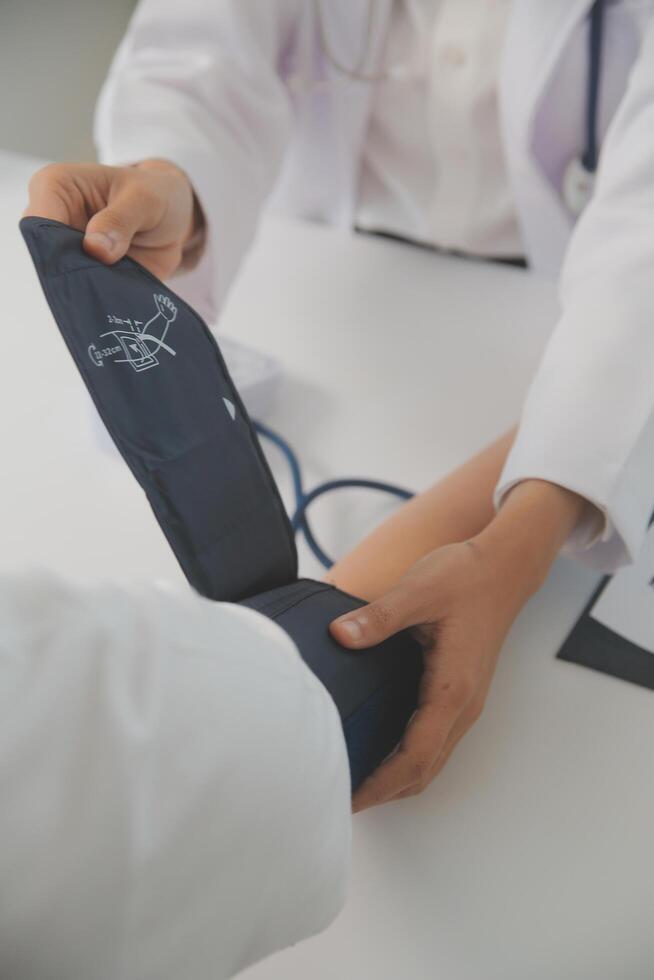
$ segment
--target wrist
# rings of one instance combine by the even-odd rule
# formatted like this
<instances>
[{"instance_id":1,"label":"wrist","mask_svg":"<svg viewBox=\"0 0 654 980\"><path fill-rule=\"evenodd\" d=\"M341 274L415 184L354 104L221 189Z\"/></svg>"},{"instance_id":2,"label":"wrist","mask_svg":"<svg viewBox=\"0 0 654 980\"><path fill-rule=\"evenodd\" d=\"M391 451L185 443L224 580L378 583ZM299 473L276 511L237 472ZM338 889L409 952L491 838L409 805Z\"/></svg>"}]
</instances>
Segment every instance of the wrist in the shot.
<instances>
[{"instance_id":1,"label":"wrist","mask_svg":"<svg viewBox=\"0 0 654 980\"><path fill-rule=\"evenodd\" d=\"M181 183L188 198L190 205L189 221L182 242L183 264L201 252L204 245L206 226L204 215L193 186L186 172L176 164L169 160L160 158L148 158L133 164L137 169L153 171L168 175Z\"/></svg>"},{"instance_id":2,"label":"wrist","mask_svg":"<svg viewBox=\"0 0 654 980\"><path fill-rule=\"evenodd\" d=\"M193 214L190 233L185 242L182 249L182 260L180 264L180 270L189 271L196 266L203 254L206 242L206 221L198 198L191 185L193 201Z\"/></svg>"},{"instance_id":3,"label":"wrist","mask_svg":"<svg viewBox=\"0 0 654 980\"><path fill-rule=\"evenodd\" d=\"M587 505L586 500L572 491L548 481L534 479L520 482L509 492L496 516L474 540L481 551L494 558L500 574L512 573L515 577L518 589L527 598L541 587L556 556L582 517Z\"/></svg>"},{"instance_id":4,"label":"wrist","mask_svg":"<svg viewBox=\"0 0 654 980\"><path fill-rule=\"evenodd\" d=\"M192 191L192 185L185 171L176 164L169 160L161 158L148 158L136 162L132 166L139 170L155 171L163 174L167 174L181 181Z\"/></svg>"}]
</instances>

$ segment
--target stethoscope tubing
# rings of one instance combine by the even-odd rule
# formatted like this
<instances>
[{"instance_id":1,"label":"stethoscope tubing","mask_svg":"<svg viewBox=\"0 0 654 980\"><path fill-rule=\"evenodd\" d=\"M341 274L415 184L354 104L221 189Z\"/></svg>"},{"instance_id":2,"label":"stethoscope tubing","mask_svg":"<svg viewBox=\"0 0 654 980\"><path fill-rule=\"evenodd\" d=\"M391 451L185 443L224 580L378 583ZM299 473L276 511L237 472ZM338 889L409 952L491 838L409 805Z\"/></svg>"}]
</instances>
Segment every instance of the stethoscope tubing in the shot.
<instances>
[{"instance_id":1,"label":"stethoscope tubing","mask_svg":"<svg viewBox=\"0 0 654 980\"><path fill-rule=\"evenodd\" d=\"M305 492L302 471L297 455L286 440L261 422L254 421L253 425L258 435L263 436L279 448L287 460L292 479L295 502L295 509L290 523L295 533L302 532L309 548L320 563L328 570L334 563L316 540L308 519L307 510L311 503L321 496L334 490L348 488L359 488L370 489L394 495L403 500L407 500L414 496L413 492L401 487L386 482L360 478L346 478L327 481L317 486L309 492Z\"/></svg>"},{"instance_id":2,"label":"stethoscope tubing","mask_svg":"<svg viewBox=\"0 0 654 980\"><path fill-rule=\"evenodd\" d=\"M588 173L596 173L598 161L598 142L597 131L599 94L600 88L604 17L604 0L595 0L589 16L589 34L587 94L586 115L586 130L585 149L581 159L584 167Z\"/></svg>"}]
</instances>

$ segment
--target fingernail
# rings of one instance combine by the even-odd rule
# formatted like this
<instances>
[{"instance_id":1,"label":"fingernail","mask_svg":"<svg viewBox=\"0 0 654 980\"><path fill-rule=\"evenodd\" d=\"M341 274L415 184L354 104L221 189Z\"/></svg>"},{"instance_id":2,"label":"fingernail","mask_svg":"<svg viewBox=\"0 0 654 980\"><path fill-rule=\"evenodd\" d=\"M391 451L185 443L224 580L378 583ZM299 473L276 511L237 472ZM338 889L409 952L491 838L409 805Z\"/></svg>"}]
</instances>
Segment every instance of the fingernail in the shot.
<instances>
[{"instance_id":1,"label":"fingernail","mask_svg":"<svg viewBox=\"0 0 654 980\"><path fill-rule=\"evenodd\" d=\"M341 629L348 634L349 638L355 641L357 641L361 639L363 635L362 629L359 623L355 620L345 620L340 623Z\"/></svg>"},{"instance_id":2,"label":"fingernail","mask_svg":"<svg viewBox=\"0 0 654 980\"><path fill-rule=\"evenodd\" d=\"M92 232L86 236L87 242L109 253L113 252L118 242L118 236L112 232L103 233L99 232Z\"/></svg>"}]
</instances>

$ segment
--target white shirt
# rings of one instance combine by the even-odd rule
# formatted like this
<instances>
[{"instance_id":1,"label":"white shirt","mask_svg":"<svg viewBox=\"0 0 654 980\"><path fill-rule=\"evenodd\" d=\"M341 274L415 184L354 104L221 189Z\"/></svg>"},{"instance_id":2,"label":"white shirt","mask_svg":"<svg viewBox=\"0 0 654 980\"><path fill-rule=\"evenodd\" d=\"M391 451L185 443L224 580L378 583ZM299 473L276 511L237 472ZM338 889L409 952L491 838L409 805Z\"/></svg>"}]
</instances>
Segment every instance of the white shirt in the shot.
<instances>
[{"instance_id":1,"label":"white shirt","mask_svg":"<svg viewBox=\"0 0 654 980\"><path fill-rule=\"evenodd\" d=\"M323 929L343 905L348 874L351 826L349 772L340 720L331 698L304 664L285 632L253 610L153 588L133 591L107 586L79 590L48 575L0 578L0 977L24 980L221 980L273 951Z\"/></svg>"},{"instance_id":2,"label":"white shirt","mask_svg":"<svg viewBox=\"0 0 654 980\"><path fill-rule=\"evenodd\" d=\"M375 84L368 130L363 148L356 214L356 226L367 230L386 231L423 243L482 256L515 257L524 254L504 154L498 108L498 84L500 60L511 0L402 0L392 6L388 35L383 50L381 74L387 76Z\"/></svg>"}]
</instances>

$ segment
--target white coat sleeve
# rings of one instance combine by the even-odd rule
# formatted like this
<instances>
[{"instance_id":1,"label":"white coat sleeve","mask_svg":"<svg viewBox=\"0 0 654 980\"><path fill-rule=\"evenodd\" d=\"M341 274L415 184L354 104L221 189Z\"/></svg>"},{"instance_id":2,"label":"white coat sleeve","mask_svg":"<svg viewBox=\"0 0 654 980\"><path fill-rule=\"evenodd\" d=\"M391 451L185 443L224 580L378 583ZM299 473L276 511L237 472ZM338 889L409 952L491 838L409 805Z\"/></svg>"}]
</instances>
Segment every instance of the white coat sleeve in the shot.
<instances>
[{"instance_id":1,"label":"white coat sleeve","mask_svg":"<svg viewBox=\"0 0 654 980\"><path fill-rule=\"evenodd\" d=\"M565 549L598 570L611 571L634 560L643 540L654 505L654 14L650 16L640 55L634 66L623 100L610 126L603 145L594 196L574 230L563 267L561 285L562 316L552 336L527 397L518 434L494 495L497 507L514 484L528 478L546 479L577 492L596 505L605 520L598 532L589 521L578 528Z\"/></svg>"},{"instance_id":2,"label":"white coat sleeve","mask_svg":"<svg viewBox=\"0 0 654 980\"><path fill-rule=\"evenodd\" d=\"M282 77L282 63L296 29L301 0L141 0L111 67L97 106L95 136L101 161L111 164L126 164L146 158L167 158L182 168L190 178L208 222L209 242L199 269L190 274L195 281L191 298L205 316L214 319L255 231L259 214L280 170L293 121L291 101Z\"/></svg>"},{"instance_id":3,"label":"white coat sleeve","mask_svg":"<svg viewBox=\"0 0 654 980\"><path fill-rule=\"evenodd\" d=\"M44 575L17 578L0 577L0 976L18 980L202 980L229 977L257 959L324 928L342 907L348 873L351 817L347 759L338 713L325 690L304 665L287 635L254 611L153 588L131 593L115 586L81 590Z\"/></svg>"}]
</instances>

